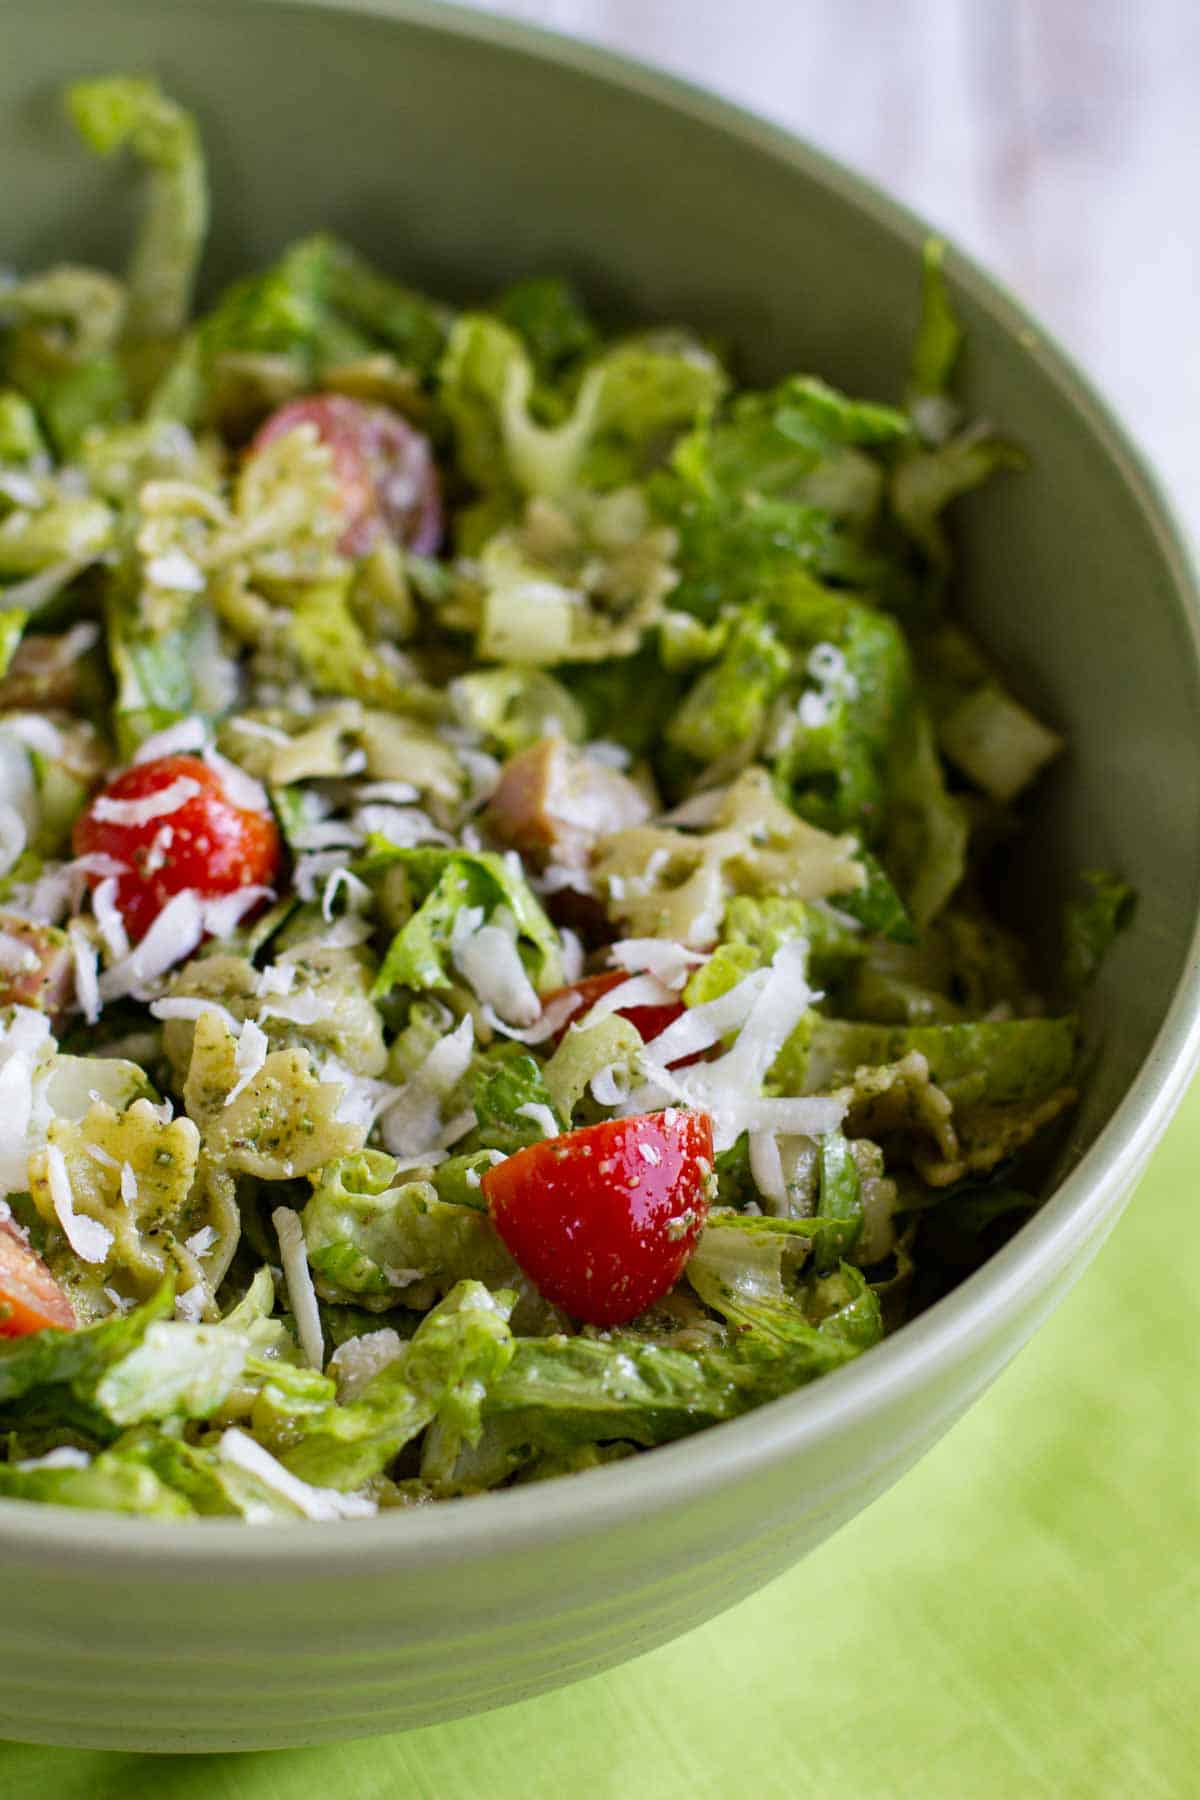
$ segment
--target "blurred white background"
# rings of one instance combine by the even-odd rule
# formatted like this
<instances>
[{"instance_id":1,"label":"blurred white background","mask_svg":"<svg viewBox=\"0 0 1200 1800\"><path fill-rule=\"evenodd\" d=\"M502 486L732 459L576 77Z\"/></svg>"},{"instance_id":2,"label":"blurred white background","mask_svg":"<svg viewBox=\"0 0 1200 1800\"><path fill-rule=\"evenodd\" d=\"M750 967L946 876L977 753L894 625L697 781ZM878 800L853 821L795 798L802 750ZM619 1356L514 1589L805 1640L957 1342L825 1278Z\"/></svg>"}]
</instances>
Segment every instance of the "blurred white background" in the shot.
<instances>
[{"instance_id":1,"label":"blurred white background","mask_svg":"<svg viewBox=\"0 0 1200 1800\"><path fill-rule=\"evenodd\" d=\"M498 0L474 0L481 8L545 25L651 60L775 119L871 176L982 260L1020 295L1094 375L1158 465L1195 534L1200 526L1200 0Z\"/></svg>"}]
</instances>

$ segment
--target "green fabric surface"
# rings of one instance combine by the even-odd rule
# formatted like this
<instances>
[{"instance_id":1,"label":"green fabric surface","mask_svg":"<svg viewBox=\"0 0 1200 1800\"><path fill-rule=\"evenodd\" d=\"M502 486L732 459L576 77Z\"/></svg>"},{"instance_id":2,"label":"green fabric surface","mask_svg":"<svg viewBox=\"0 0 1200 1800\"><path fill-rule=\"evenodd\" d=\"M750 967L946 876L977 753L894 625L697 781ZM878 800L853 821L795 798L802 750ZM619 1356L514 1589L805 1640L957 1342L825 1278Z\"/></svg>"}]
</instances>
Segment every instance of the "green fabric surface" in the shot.
<instances>
[{"instance_id":1,"label":"green fabric surface","mask_svg":"<svg viewBox=\"0 0 1200 1800\"><path fill-rule=\"evenodd\" d=\"M169 1759L0 1745L2 1800L374 1800L406 1795L446 1800L536 1800L570 1793L574 1800L693 1800L700 1795L819 1797L852 1793L873 1800L1007 1800L1011 1797L1182 1799L1200 1794L1200 1388L1196 1325L1200 1270L1194 1230L1200 1103L1197 1085L1160 1149L1131 1208L1083 1281L987 1396L900 1485L784 1578L690 1636L593 1681L504 1711L401 1736L309 1751Z\"/></svg>"}]
</instances>

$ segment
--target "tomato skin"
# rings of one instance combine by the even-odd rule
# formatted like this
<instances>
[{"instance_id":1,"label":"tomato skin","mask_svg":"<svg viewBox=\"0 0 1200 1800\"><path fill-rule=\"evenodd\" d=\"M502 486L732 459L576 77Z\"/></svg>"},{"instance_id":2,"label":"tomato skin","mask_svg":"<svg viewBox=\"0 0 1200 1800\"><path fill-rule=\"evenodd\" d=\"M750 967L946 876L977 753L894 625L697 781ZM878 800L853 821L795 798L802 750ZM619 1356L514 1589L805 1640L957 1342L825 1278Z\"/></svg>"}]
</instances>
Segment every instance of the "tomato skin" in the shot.
<instances>
[{"instance_id":1,"label":"tomato skin","mask_svg":"<svg viewBox=\"0 0 1200 1800\"><path fill-rule=\"evenodd\" d=\"M239 808L228 797L218 774L198 757L174 754L138 764L122 772L91 800L73 829L75 855L101 853L127 865L127 871L117 877L116 902L132 938L141 938L172 895L189 888L210 899L256 885L269 885L281 866L282 850L278 828L269 813ZM96 817L97 800L138 801L160 792L182 777L191 780L201 789L172 811L141 824L119 823ZM88 875L94 888L104 877Z\"/></svg>"},{"instance_id":2,"label":"tomato skin","mask_svg":"<svg viewBox=\"0 0 1200 1800\"><path fill-rule=\"evenodd\" d=\"M707 1214L713 1151L712 1123L708 1115L683 1111L607 1121L523 1148L482 1175L481 1188L498 1234L542 1295L575 1318L604 1328L625 1323L662 1298L676 1282L703 1229Z\"/></svg>"},{"instance_id":3,"label":"tomato skin","mask_svg":"<svg viewBox=\"0 0 1200 1800\"><path fill-rule=\"evenodd\" d=\"M250 455L304 422L313 425L331 452L345 523L338 547L347 556L361 556L385 531L416 554L433 555L442 541L443 521L439 481L428 439L392 409L333 394L320 394L289 401L266 420L251 443Z\"/></svg>"},{"instance_id":4,"label":"tomato skin","mask_svg":"<svg viewBox=\"0 0 1200 1800\"><path fill-rule=\"evenodd\" d=\"M632 977L624 970L588 976L544 997L545 1006L568 994L578 994L579 1004L553 1040L559 1043L570 1025L585 1014L604 995ZM631 1023L645 1042L649 1042L687 1011L681 1000L657 1005L643 1005L617 1009L617 1015ZM702 1059L704 1052L672 1062L671 1067L681 1067Z\"/></svg>"},{"instance_id":5,"label":"tomato skin","mask_svg":"<svg viewBox=\"0 0 1200 1800\"><path fill-rule=\"evenodd\" d=\"M47 1327L76 1330L77 1320L69 1301L42 1260L8 1221L0 1222L0 1339L20 1337Z\"/></svg>"}]
</instances>

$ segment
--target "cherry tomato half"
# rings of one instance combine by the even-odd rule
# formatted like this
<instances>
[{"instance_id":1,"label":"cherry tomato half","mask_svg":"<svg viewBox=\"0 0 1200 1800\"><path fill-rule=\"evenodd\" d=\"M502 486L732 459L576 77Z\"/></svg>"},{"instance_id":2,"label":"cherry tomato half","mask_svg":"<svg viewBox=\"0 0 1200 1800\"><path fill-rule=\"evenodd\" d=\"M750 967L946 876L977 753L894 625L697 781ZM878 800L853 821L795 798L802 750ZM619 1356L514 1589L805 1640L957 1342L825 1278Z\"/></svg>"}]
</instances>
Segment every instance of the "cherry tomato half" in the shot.
<instances>
[{"instance_id":1,"label":"cherry tomato half","mask_svg":"<svg viewBox=\"0 0 1200 1800\"><path fill-rule=\"evenodd\" d=\"M602 1327L627 1322L663 1297L676 1282L701 1233L707 1214L713 1155L712 1123L706 1114L672 1111L604 1122L523 1148L485 1173L480 1184L495 1227L512 1255L543 1296L577 1319Z\"/></svg>"},{"instance_id":2,"label":"cherry tomato half","mask_svg":"<svg viewBox=\"0 0 1200 1800\"><path fill-rule=\"evenodd\" d=\"M116 904L133 939L141 938L172 895L189 888L210 899L256 885L270 885L281 864L281 844L277 826L269 813L237 807L227 795L219 775L200 758L174 754L139 764L121 773L91 800L74 827L73 844L76 855L100 853L128 866L117 878ZM192 782L196 790L169 811L136 823L105 818L105 802L129 803L150 800L183 779ZM103 877L90 874L89 880L96 887Z\"/></svg>"},{"instance_id":3,"label":"cherry tomato half","mask_svg":"<svg viewBox=\"0 0 1200 1800\"><path fill-rule=\"evenodd\" d=\"M42 1260L8 1221L0 1222L0 1339L23 1336L49 1326L72 1330L76 1329L77 1321L70 1302Z\"/></svg>"},{"instance_id":4,"label":"cherry tomato half","mask_svg":"<svg viewBox=\"0 0 1200 1800\"><path fill-rule=\"evenodd\" d=\"M264 422L250 445L251 454L303 423L311 423L332 454L345 524L339 547L348 556L364 555L384 530L416 554L433 555L441 543L443 525L440 486L428 439L391 409L338 395L316 395L286 403Z\"/></svg>"}]
</instances>

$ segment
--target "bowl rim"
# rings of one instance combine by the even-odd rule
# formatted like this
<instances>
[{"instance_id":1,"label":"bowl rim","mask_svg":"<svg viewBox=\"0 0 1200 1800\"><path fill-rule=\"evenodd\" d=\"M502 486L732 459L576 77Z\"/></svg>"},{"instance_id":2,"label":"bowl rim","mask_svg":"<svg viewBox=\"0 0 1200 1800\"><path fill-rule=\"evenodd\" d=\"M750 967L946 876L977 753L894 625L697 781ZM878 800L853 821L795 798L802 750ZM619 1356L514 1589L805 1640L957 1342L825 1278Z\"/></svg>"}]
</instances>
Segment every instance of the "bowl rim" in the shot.
<instances>
[{"instance_id":1,"label":"bowl rim","mask_svg":"<svg viewBox=\"0 0 1200 1800\"><path fill-rule=\"evenodd\" d=\"M833 1443L914 1394L934 1370L968 1348L982 1317L1015 1315L1040 1287L1039 1270L1060 1267L1080 1237L1097 1244L1175 1111L1200 1060L1200 921L1196 923L1176 988L1155 1040L1114 1112L1076 1166L1010 1242L930 1309L863 1357L803 1389L703 1432L704 1464L699 1483L691 1438L566 1480L379 1514L371 1520L324 1523L279 1521L269 1533L226 1518L157 1521L13 1500L0 1503L0 1549L33 1567L155 1583L167 1574L210 1580L217 1570L239 1583L294 1579L340 1581L353 1574L457 1562L475 1555L533 1551L681 1507L698 1492L716 1493L820 1443ZM253 0L276 11L360 15L388 24L470 39L623 89L757 149L822 186L913 252L915 273L930 225L871 181L786 128L653 64L549 29L439 0ZM1200 570L1192 546L1156 473L1096 384L1011 292L950 240L946 271L996 327L1018 341L1123 475L1155 540L1200 669Z\"/></svg>"}]
</instances>

